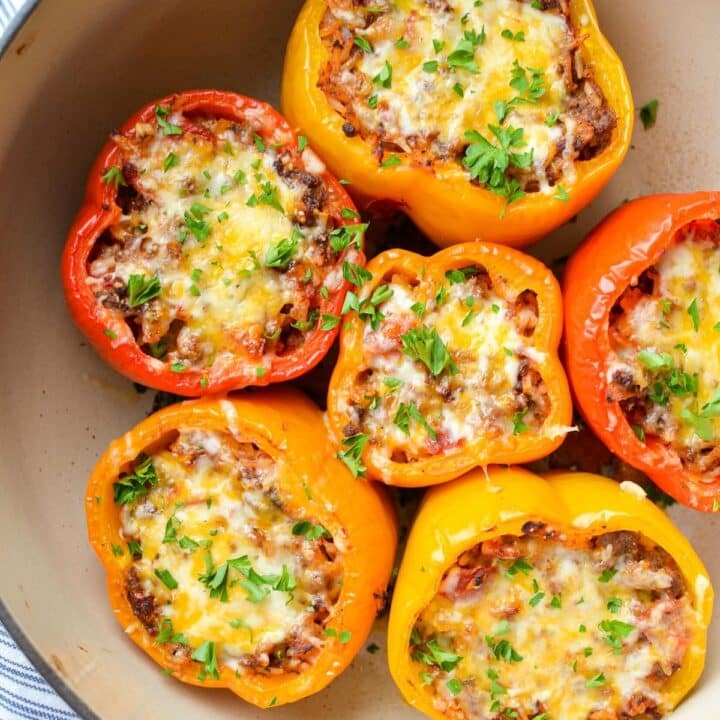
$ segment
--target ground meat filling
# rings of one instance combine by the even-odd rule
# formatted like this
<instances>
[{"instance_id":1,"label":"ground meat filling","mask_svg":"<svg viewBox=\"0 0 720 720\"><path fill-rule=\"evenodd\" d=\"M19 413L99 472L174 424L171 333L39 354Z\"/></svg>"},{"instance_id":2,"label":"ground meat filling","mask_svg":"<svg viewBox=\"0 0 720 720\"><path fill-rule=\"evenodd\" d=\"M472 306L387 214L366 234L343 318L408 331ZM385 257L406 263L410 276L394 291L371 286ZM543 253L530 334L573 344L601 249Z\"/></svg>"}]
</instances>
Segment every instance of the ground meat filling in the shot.
<instances>
[{"instance_id":1,"label":"ground meat filling","mask_svg":"<svg viewBox=\"0 0 720 720\"><path fill-rule=\"evenodd\" d=\"M529 522L523 528L523 536L500 536L465 551L443 577L438 593L419 617L412 634L409 648L423 683L431 689L436 709L452 720L499 720L510 717L520 720L617 720L662 718L670 709L665 692L670 680L682 665L691 640L695 616L685 581L675 561L663 549L633 532L615 532L585 539L570 539L541 523Z\"/></svg>"},{"instance_id":2,"label":"ground meat filling","mask_svg":"<svg viewBox=\"0 0 720 720\"><path fill-rule=\"evenodd\" d=\"M164 450L139 458L114 486L116 503L121 506L122 544L112 548L118 556L127 552L132 560L125 578L125 593L136 617L159 644L169 647L175 659L197 664L200 677L215 677L223 665L239 673L251 672L263 674L300 673L313 663L327 639L327 626L342 585L342 556L328 530L311 518L298 518L285 509L275 484L277 469L274 460L252 443L241 442L222 432L183 430Z\"/></svg>"},{"instance_id":3,"label":"ground meat filling","mask_svg":"<svg viewBox=\"0 0 720 720\"><path fill-rule=\"evenodd\" d=\"M348 138L359 135L372 146L379 163L395 162L399 156L419 166L431 166L440 161L455 161L470 169L470 179L508 196L508 192L548 192L560 184L570 187L575 179L575 164L599 156L610 143L618 121L582 56L583 32L572 24L567 1L493 0L392 1L330 0L319 33L329 55L318 82L334 109L346 119L342 129ZM510 156L507 166L495 168L503 178L492 177L492 172L475 172L478 157L488 141ZM469 130L480 134L487 142L466 136Z\"/></svg>"},{"instance_id":4,"label":"ground meat filling","mask_svg":"<svg viewBox=\"0 0 720 720\"><path fill-rule=\"evenodd\" d=\"M609 401L618 401L641 441L651 439L664 443L679 456L684 467L691 471L711 478L720 475L720 364L717 351L719 322L720 281L717 277L720 264L720 224L713 221L693 222L680 231L674 242L665 252L660 261L643 273L634 284L625 291L613 308L610 320L610 336L613 353L608 366Z\"/></svg>"},{"instance_id":5,"label":"ground meat filling","mask_svg":"<svg viewBox=\"0 0 720 720\"><path fill-rule=\"evenodd\" d=\"M123 214L97 241L89 261L89 283L99 303L123 314L144 352L169 364L173 371L222 369L240 360L265 368L273 357L296 350L318 326L322 298L340 290L339 255L329 241L335 226L327 188L322 176L298 166L292 153L283 149L291 139L280 128L268 139L257 120L249 119L244 123L199 116L187 116L168 108L159 108L156 123L138 123L133 132L112 136L122 153L122 164L105 169L103 180L118 187L117 203Z\"/></svg>"},{"instance_id":6,"label":"ground meat filling","mask_svg":"<svg viewBox=\"0 0 720 720\"><path fill-rule=\"evenodd\" d=\"M501 277L492 277L483 266L471 265L446 271L445 275L413 277L391 272L360 307L360 317L365 319L362 360L347 397L348 422L344 430L346 437L365 436L376 462L410 463L453 452L478 441L541 431L550 410L550 399L538 366L544 356L530 344L538 319L537 295L529 289L517 294Z\"/></svg>"}]
</instances>

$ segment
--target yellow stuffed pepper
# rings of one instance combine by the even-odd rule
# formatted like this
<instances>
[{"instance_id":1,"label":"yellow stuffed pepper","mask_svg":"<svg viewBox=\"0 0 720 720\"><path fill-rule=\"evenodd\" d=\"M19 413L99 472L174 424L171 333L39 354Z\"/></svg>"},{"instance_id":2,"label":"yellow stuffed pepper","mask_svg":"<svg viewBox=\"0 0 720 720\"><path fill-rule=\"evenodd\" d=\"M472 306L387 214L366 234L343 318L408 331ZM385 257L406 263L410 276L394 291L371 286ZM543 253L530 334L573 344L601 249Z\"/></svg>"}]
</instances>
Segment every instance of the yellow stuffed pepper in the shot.
<instances>
[{"instance_id":1,"label":"yellow stuffed pepper","mask_svg":"<svg viewBox=\"0 0 720 720\"><path fill-rule=\"evenodd\" d=\"M477 239L523 247L567 221L592 200L617 170L629 147L633 121L633 101L623 65L600 30L591 0L525 0L521 2L460 0L451 3L420 0L308 0L298 18L287 50L282 88L282 107L290 122L298 125L335 174L349 181L349 190L363 205L402 208L433 241L443 246Z\"/></svg>"},{"instance_id":2,"label":"yellow stuffed pepper","mask_svg":"<svg viewBox=\"0 0 720 720\"><path fill-rule=\"evenodd\" d=\"M598 476L582 473L553 473L544 478L520 469L475 470L457 481L433 489L426 495L411 533L395 589L389 625L389 665L394 679L408 703L432 718L517 718L521 720L614 720L621 718L660 718L673 709L696 683L704 667L707 627L711 617L713 593L706 569L686 539L634 483L618 484Z\"/></svg>"}]
</instances>

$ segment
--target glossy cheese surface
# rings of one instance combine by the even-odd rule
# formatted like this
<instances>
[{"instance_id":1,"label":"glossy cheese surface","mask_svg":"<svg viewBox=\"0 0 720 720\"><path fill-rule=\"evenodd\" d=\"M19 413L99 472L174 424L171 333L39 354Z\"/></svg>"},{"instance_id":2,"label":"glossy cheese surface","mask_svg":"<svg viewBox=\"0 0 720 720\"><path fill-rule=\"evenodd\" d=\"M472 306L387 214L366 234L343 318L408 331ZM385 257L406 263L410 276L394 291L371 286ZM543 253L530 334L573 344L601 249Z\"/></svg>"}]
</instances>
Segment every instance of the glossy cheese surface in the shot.
<instances>
[{"instance_id":1,"label":"glossy cheese surface","mask_svg":"<svg viewBox=\"0 0 720 720\"><path fill-rule=\"evenodd\" d=\"M663 688L684 656L696 618L687 594L679 585L676 566L666 555L643 549L636 553L618 552L620 545L635 542L620 532L602 548L573 547L554 540L526 540L492 559L493 550L463 558L446 574L439 593L421 615L415 631L414 657L426 683L432 685L436 707L452 718L538 717L583 720L599 717L625 717L623 711L640 716L639 708L667 712ZM671 564L663 568L662 558ZM445 659L445 669L437 665Z\"/></svg>"},{"instance_id":2,"label":"glossy cheese surface","mask_svg":"<svg viewBox=\"0 0 720 720\"><path fill-rule=\"evenodd\" d=\"M616 324L615 347L616 355L608 370L610 381L620 372L629 373L634 384L649 398L648 431L685 448L700 448L720 438L720 316L720 226L705 223L690 225L665 252L649 273L654 288L649 293L641 287L630 288L621 299L619 305L623 312Z\"/></svg>"},{"instance_id":3,"label":"glossy cheese surface","mask_svg":"<svg viewBox=\"0 0 720 720\"><path fill-rule=\"evenodd\" d=\"M378 19L366 27L365 9L358 4L349 10L346 3L329 3L330 12L346 33L354 33L355 55L338 70L338 86L348 88L341 101L350 106L363 131L377 134L385 145L385 161L396 148L411 154L427 142L435 158L452 158L468 142L465 132L474 130L494 144L499 143L492 127L520 130L523 138L511 151L532 154L530 168L535 180L531 190L551 193L561 181L567 188L575 182L575 119L565 114L569 106L568 70L576 61L574 32L567 17L556 8L545 8L543 3L518 0L460 0L432 2L421 0L394 0L377 4ZM559 165L548 179L546 166L554 159Z\"/></svg>"},{"instance_id":4,"label":"glossy cheese surface","mask_svg":"<svg viewBox=\"0 0 720 720\"><path fill-rule=\"evenodd\" d=\"M263 670L267 665L267 655L298 643L310 654L325 643L322 624L317 619L318 608L330 609L337 598L342 575L339 560L329 560L319 546L329 540L329 534L317 525L319 536L298 533L297 521L283 510L275 488L278 472L288 472L261 451L237 444L227 434L196 430L182 432L171 448L150 456L158 481L146 496L123 508L123 532L127 540L135 540L142 549L142 558L134 557L133 571L144 591L155 599L157 629L171 628L174 635L182 635L183 645L193 649L208 641L214 642L221 662L235 669L249 668Z\"/></svg>"},{"instance_id":5,"label":"glossy cheese surface","mask_svg":"<svg viewBox=\"0 0 720 720\"><path fill-rule=\"evenodd\" d=\"M320 321L319 304L342 289L343 278L337 266L338 255L326 246L334 226L322 177L289 164L289 155L282 150L287 134L278 130L275 137L261 137L251 124L241 126L226 120L186 119L177 112L161 119L179 132L169 135L149 123L137 123L133 137L115 136L123 152L124 166L114 168L108 181L118 183L122 215L91 261L89 282L100 302L121 309L138 324L138 342L148 354L173 364L173 371L231 366L239 357L261 368L269 366L274 353L302 345L305 334L316 329ZM301 154L306 166L323 173L324 167L308 148ZM146 303L133 292L133 283L155 286Z\"/></svg>"},{"instance_id":6,"label":"glossy cheese surface","mask_svg":"<svg viewBox=\"0 0 720 720\"><path fill-rule=\"evenodd\" d=\"M358 378L342 408L356 422L358 431L369 435L374 462L380 466L389 461L411 462L446 453L478 441L480 437L491 439L526 432L553 432L544 424L549 405L543 381L535 369L546 355L532 345L530 326L538 319L531 295L527 303L504 287L501 278L491 279L483 267L470 266L447 272L441 283L435 277L406 278L399 274L373 292L373 296L381 294L387 298L376 306L376 319L364 325L363 356ZM523 386L523 376L533 372L533 387Z\"/></svg>"}]
</instances>

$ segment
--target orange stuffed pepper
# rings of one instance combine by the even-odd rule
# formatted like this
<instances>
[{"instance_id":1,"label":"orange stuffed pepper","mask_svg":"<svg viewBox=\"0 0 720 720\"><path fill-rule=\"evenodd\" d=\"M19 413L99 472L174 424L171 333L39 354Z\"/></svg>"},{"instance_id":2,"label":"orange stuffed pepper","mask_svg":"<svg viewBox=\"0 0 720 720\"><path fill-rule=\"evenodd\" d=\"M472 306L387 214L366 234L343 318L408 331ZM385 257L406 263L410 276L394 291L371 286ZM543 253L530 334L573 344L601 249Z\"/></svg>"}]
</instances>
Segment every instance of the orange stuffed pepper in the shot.
<instances>
[{"instance_id":1,"label":"orange stuffed pepper","mask_svg":"<svg viewBox=\"0 0 720 720\"><path fill-rule=\"evenodd\" d=\"M345 669L361 647L383 602L396 548L396 520L386 497L372 485L356 481L318 439L325 435L320 412L299 392L284 390L240 398L190 401L169 407L149 417L109 447L92 473L87 492L86 509L90 541L106 570L110 601L115 617L132 640L173 677L190 684L229 690L261 708L292 702L321 690Z\"/></svg>"},{"instance_id":2,"label":"orange stuffed pepper","mask_svg":"<svg viewBox=\"0 0 720 720\"><path fill-rule=\"evenodd\" d=\"M448 248L429 258L401 250L390 250L374 258L357 282L362 287L346 296L340 355L329 386L328 415L331 430L342 449L339 455L353 471L398 486L425 486L450 480L477 465L526 462L547 455L561 443L571 421L571 405L566 377L557 356L562 321L561 296L557 281L542 263L515 250L487 244L469 243Z\"/></svg>"},{"instance_id":3,"label":"orange stuffed pepper","mask_svg":"<svg viewBox=\"0 0 720 720\"><path fill-rule=\"evenodd\" d=\"M290 121L300 127L335 174L350 181L349 190L365 205L399 206L437 245L479 240L525 246L569 220L595 197L618 168L629 148L633 122L632 96L622 64L600 30L591 0L555 0L430 2L413 0L372 4L361 0L308 0L298 18L287 49L282 88L282 108Z\"/></svg>"},{"instance_id":4,"label":"orange stuffed pepper","mask_svg":"<svg viewBox=\"0 0 720 720\"><path fill-rule=\"evenodd\" d=\"M660 488L680 502L701 511L720 510L720 333L720 193L698 193L689 195L666 195L642 198L624 205L597 227L570 260L565 277L567 368L580 411L596 434L620 458L648 475Z\"/></svg>"},{"instance_id":5,"label":"orange stuffed pepper","mask_svg":"<svg viewBox=\"0 0 720 720\"><path fill-rule=\"evenodd\" d=\"M478 469L456 481L430 490L424 499L408 541L395 588L390 617L388 648L390 671L407 702L431 718L510 718L534 720L661 718L671 711L696 684L704 667L713 593L708 574L692 547L663 512L646 499L638 486L584 473L552 473L543 478L518 468L491 468L487 477Z\"/></svg>"}]
</instances>

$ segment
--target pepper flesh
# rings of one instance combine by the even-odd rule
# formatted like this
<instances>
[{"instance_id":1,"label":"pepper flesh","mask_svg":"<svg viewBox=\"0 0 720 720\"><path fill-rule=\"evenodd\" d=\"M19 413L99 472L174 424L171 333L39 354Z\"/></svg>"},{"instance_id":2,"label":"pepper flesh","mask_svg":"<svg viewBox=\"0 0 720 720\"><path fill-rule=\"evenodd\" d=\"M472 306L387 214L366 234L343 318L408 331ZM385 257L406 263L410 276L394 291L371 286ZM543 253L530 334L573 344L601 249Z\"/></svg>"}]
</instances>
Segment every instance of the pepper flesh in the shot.
<instances>
[{"instance_id":1,"label":"pepper flesh","mask_svg":"<svg viewBox=\"0 0 720 720\"><path fill-rule=\"evenodd\" d=\"M623 486L602 477L586 473L560 472L539 476L518 468L491 468L487 477L478 469L457 480L430 490L424 498L408 540L395 588L389 622L388 657L391 674L407 702L428 716L440 720L446 717L433 706L432 696L418 675L418 665L411 660L409 649L411 634L419 615L436 594L445 572L461 554L479 543L505 535L522 535L522 526L529 522L543 522L570 537L587 537L615 531L635 532L654 542L675 559L685 579L698 620L683 666L668 680L667 695L669 704L674 708L696 684L704 668L707 640L707 628L712 614L713 592L707 571L691 546L663 512L645 498L639 488Z\"/></svg>"},{"instance_id":2,"label":"pepper flesh","mask_svg":"<svg viewBox=\"0 0 720 720\"><path fill-rule=\"evenodd\" d=\"M546 433L538 432L491 437L480 436L472 443L451 453L444 453L414 462L402 463L390 461L379 464L373 460L368 443L361 455L371 477L399 487L417 487L441 483L457 477L475 466L496 463L521 463L544 457L559 446L571 421L572 409L567 380L557 354L562 328L561 294L556 281L548 269L537 260L513 249L480 243L466 243L443 250L428 258L403 250L392 250L382 253L371 260L367 268L374 278L364 285L362 297L370 297L377 286L396 272L415 278L432 278L444 283L446 271L476 264L486 268L491 278L501 277L517 295L528 289L536 292L538 305L538 323L527 345L544 355L537 366L549 396L550 410L543 427L555 428L557 432ZM363 353L365 324L355 312L346 316L341 333L339 358L331 378L328 395L328 422L338 445L342 442L348 419L345 400L353 388Z\"/></svg>"},{"instance_id":3,"label":"pepper flesh","mask_svg":"<svg viewBox=\"0 0 720 720\"><path fill-rule=\"evenodd\" d=\"M404 211L434 243L444 246L478 239L518 247L526 246L555 229L578 213L600 192L620 165L630 145L634 111L631 91L622 63L600 30L592 0L569 0L571 18L574 26L582 29L584 58L594 67L595 79L616 115L618 126L608 147L597 157L577 164L577 179L566 201L538 193L531 193L505 207L505 200L484 187L471 184L466 171L460 165L444 163L432 168L408 166L380 167L371 147L359 136L347 137L343 131L344 119L331 105L317 83L328 53L320 39L319 27L328 5L327 0L307 0L298 17L287 48L281 91L281 105L287 118L302 129L336 175L350 180L349 189L360 205L371 208L374 202L386 207L389 203Z\"/></svg>"},{"instance_id":4,"label":"pepper flesh","mask_svg":"<svg viewBox=\"0 0 720 720\"><path fill-rule=\"evenodd\" d=\"M720 493L720 480L691 472L683 466L677 453L656 438L647 437L643 442L634 432L619 403L609 396L608 362L611 352L609 329L611 310L620 296L643 272L656 263L681 229L693 221L720 219L720 193L697 193L651 196L630 202L618 209L601 223L571 257L564 277L566 366L578 407L594 432L608 448L626 462L645 473L663 490L681 503L701 511L716 511Z\"/></svg>"},{"instance_id":5,"label":"pepper flesh","mask_svg":"<svg viewBox=\"0 0 720 720\"><path fill-rule=\"evenodd\" d=\"M181 372L173 371L170 364L154 358L140 348L128 324L119 312L99 304L88 283L88 263L95 245L103 233L121 218L121 210L117 203L119 184L102 180L108 169L122 167L122 149L111 139L100 152L91 170L82 206L69 232L62 259L62 275L66 300L74 321L102 358L116 370L135 382L160 390L186 396L202 396L249 386L261 386L298 377L317 365L327 353L337 334L337 328L322 329L319 321L300 347L281 356L274 355L270 366L257 373L256 364L242 358L217 370L210 368L187 368ZM310 149L301 150L298 136L279 113L265 103L234 93L211 90L197 90L174 94L147 104L130 117L119 130L119 134L129 134L140 123L155 123L157 107L169 107L174 112L201 114L242 123L248 116L262 124L261 135L270 136L278 130L287 138L282 150L289 152L296 167L304 167L303 156L323 170L319 174L327 187L333 222L339 227L356 223L355 207L346 192ZM320 314L338 315L349 283L343 281L340 291L320 298ZM351 246L338 261L347 256L360 265L364 264L363 253Z\"/></svg>"},{"instance_id":6,"label":"pepper flesh","mask_svg":"<svg viewBox=\"0 0 720 720\"><path fill-rule=\"evenodd\" d=\"M320 411L300 392L289 390L267 390L250 397L226 399L218 398L182 402L155 413L120 438L112 442L95 467L88 483L85 508L90 542L106 570L109 598L113 613L127 635L157 663L183 682L204 687L227 688L248 702L263 708L292 702L320 691L346 668L363 645L378 611L383 608L386 588L393 565L397 536L396 518L390 502L380 489L353 479L341 463L333 458L326 444L318 441L325 433ZM131 562L128 552L118 556L111 550L120 538L120 509L114 504L113 485L122 469L126 468L142 453L162 446L179 427L230 433L254 444L284 465L277 485L286 506L318 519L334 537L343 538L344 583L327 623L350 632L347 642L329 639L309 670L298 674L257 675L238 674L223 665L219 679L198 680L198 664L173 657L170 646L157 643L135 616L125 593L125 576Z\"/></svg>"}]
</instances>

